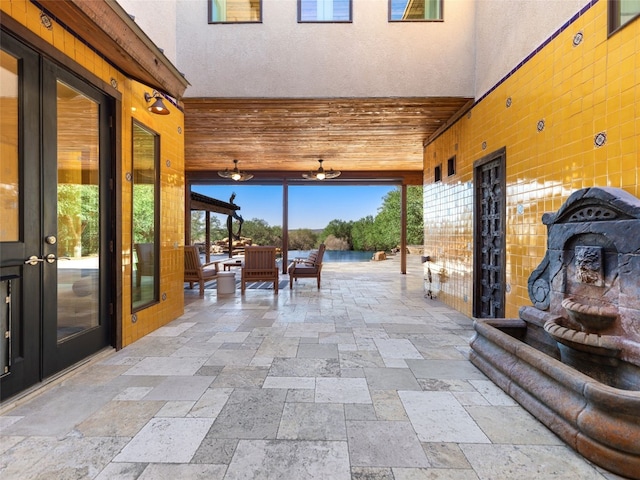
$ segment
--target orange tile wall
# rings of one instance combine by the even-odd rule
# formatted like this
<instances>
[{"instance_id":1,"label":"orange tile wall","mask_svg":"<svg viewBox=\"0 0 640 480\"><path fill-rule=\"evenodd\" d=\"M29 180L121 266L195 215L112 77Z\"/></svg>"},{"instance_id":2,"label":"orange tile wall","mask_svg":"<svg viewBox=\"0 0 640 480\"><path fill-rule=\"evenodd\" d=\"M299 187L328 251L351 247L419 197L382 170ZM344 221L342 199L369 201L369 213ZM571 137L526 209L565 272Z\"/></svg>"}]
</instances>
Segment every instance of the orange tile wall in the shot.
<instances>
[{"instance_id":1,"label":"orange tile wall","mask_svg":"<svg viewBox=\"0 0 640 480\"><path fill-rule=\"evenodd\" d=\"M21 23L83 67L107 83L116 82L118 91L122 93L121 167L122 178L118 179L116 187L121 189L122 217L116 222L122 233L122 243L121 247L123 261L121 266L122 296L122 347L129 344L181 315L184 311L183 274L184 217L184 115L178 108L165 101L172 113L167 116L158 116L147 111L143 92L151 93L152 89L134 81L108 63L80 40L54 21L52 30L45 28L40 21L40 10L33 3L23 0L0 0L0 11ZM166 299L137 313L137 322L132 322L131 301L131 252L132 248L131 203L131 183L126 181L126 172L130 172L132 167L131 134L133 118L160 134L161 176L161 257L160 292Z\"/></svg>"},{"instance_id":2,"label":"orange tile wall","mask_svg":"<svg viewBox=\"0 0 640 480\"><path fill-rule=\"evenodd\" d=\"M506 317L516 317L519 306L531 304L527 291L527 278L541 261L546 249L546 228L541 222L542 213L557 210L571 193L578 189L594 186L619 187L640 198L640 18L608 38L607 33L607 2L600 0L489 94L474 105L470 111L424 149L425 254L433 255L435 261L430 264L434 285L439 291L439 299L467 315L472 316L473 288L473 163L490 153L506 146ZM447 176L447 159L456 155L456 175ZM606 144L596 147L593 140L599 132L607 133ZM441 164L443 168L442 182L434 182L434 167ZM573 46L573 38L580 31L584 38L578 46ZM537 124L542 119L545 123L544 131L538 132Z\"/></svg>"},{"instance_id":3,"label":"orange tile wall","mask_svg":"<svg viewBox=\"0 0 640 480\"><path fill-rule=\"evenodd\" d=\"M122 247L123 263L122 268L123 290L123 347L162 326L181 315L184 310L184 285L183 281L184 261L184 191L185 187L184 164L184 116L179 109L165 100L164 103L171 111L170 115L162 116L151 114L147 109L148 104L144 99L144 92L152 94L152 89L141 84L131 81L128 86L128 91L123 101L123 113L122 198L123 211L120 223L122 230ZM136 312L135 321L131 311L132 251L131 183L126 178L127 172L132 172L131 140L132 134L132 123L134 119L160 135L160 179L161 185L160 214L160 291L161 299L159 303Z\"/></svg>"}]
</instances>

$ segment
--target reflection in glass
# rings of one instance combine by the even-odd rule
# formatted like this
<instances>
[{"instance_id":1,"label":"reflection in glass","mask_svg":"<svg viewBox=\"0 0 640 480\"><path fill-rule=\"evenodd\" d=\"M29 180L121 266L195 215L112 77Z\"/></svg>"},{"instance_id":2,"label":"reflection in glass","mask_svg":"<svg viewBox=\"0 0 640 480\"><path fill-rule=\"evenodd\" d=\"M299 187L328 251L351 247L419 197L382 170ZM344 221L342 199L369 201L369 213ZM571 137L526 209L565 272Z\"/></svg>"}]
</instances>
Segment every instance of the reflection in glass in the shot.
<instances>
[{"instance_id":1,"label":"reflection in glass","mask_svg":"<svg viewBox=\"0 0 640 480\"><path fill-rule=\"evenodd\" d=\"M53 264L57 266L57 292L58 342L83 331L99 325L99 235L99 104L66 84L57 81L57 172L58 176L57 193L57 251L58 261Z\"/></svg>"},{"instance_id":2,"label":"reflection in glass","mask_svg":"<svg viewBox=\"0 0 640 480\"><path fill-rule=\"evenodd\" d=\"M391 21L413 21L442 20L442 0L390 0L390 6L389 17Z\"/></svg>"},{"instance_id":3,"label":"reflection in glass","mask_svg":"<svg viewBox=\"0 0 640 480\"><path fill-rule=\"evenodd\" d=\"M261 0L209 0L209 22L227 22L231 23L254 22L260 22L262 19L261 4Z\"/></svg>"},{"instance_id":4,"label":"reflection in glass","mask_svg":"<svg viewBox=\"0 0 640 480\"><path fill-rule=\"evenodd\" d=\"M302 22L346 22L351 21L351 0L299 0L299 21Z\"/></svg>"},{"instance_id":5,"label":"reflection in glass","mask_svg":"<svg viewBox=\"0 0 640 480\"><path fill-rule=\"evenodd\" d=\"M0 159L0 219L0 242L19 241L19 195L18 146L18 60L4 51L0 51L0 113Z\"/></svg>"},{"instance_id":6,"label":"reflection in glass","mask_svg":"<svg viewBox=\"0 0 640 480\"><path fill-rule=\"evenodd\" d=\"M221 22L261 22L261 0L209 0L210 17L209 21L214 23Z\"/></svg>"},{"instance_id":7,"label":"reflection in glass","mask_svg":"<svg viewBox=\"0 0 640 480\"><path fill-rule=\"evenodd\" d=\"M621 8L620 6L621 25L623 25L640 14L640 0L621 0L620 2Z\"/></svg>"},{"instance_id":8,"label":"reflection in glass","mask_svg":"<svg viewBox=\"0 0 640 480\"><path fill-rule=\"evenodd\" d=\"M134 311L159 300L158 263L158 257L157 228L159 211L158 204L158 163L159 159L158 144L158 136L153 132L134 122L133 127L133 168L132 215L133 237L132 307Z\"/></svg>"}]
</instances>

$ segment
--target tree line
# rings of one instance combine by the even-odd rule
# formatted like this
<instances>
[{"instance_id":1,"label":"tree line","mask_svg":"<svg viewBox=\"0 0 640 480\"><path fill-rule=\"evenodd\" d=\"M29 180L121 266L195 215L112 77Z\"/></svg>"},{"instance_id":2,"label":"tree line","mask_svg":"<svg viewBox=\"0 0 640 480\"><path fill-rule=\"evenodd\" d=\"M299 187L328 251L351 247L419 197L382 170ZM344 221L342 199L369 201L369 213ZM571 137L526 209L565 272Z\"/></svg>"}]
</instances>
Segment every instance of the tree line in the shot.
<instances>
[{"instance_id":1,"label":"tree line","mask_svg":"<svg viewBox=\"0 0 640 480\"><path fill-rule=\"evenodd\" d=\"M333 220L321 231L304 228L288 231L289 250L314 250L320 243L325 243L327 249L334 250L388 251L398 246L400 242L401 216L401 190L396 188L385 195L376 215L365 217L355 221ZM422 245L424 241L423 212L423 191L421 186L408 186L407 191L407 243L413 245ZM282 246L282 226L272 226L262 219L245 220L242 226L242 236L252 239L253 244ZM194 211L191 218L192 239L193 243L205 243L205 212ZM227 238L226 217L210 216L211 242Z\"/></svg>"}]
</instances>

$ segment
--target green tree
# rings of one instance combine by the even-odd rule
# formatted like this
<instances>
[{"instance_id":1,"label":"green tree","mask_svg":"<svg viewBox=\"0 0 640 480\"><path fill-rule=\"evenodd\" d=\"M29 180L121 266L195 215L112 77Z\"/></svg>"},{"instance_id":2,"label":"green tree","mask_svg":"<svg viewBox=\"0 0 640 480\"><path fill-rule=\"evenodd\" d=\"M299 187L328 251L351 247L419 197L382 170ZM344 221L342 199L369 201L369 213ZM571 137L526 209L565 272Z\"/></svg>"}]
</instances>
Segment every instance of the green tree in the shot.
<instances>
[{"instance_id":1,"label":"green tree","mask_svg":"<svg viewBox=\"0 0 640 480\"><path fill-rule=\"evenodd\" d=\"M133 243L153 243L155 238L154 226L155 224L155 192L153 184L138 183L140 184L134 184L133 191Z\"/></svg>"},{"instance_id":2,"label":"green tree","mask_svg":"<svg viewBox=\"0 0 640 480\"><path fill-rule=\"evenodd\" d=\"M368 216L354 222L351 233L354 250L368 251L372 251L376 249L376 244L374 236L375 232L374 221L374 216Z\"/></svg>"},{"instance_id":3,"label":"green tree","mask_svg":"<svg viewBox=\"0 0 640 480\"><path fill-rule=\"evenodd\" d=\"M407 243L411 245L424 245L424 214L423 191L423 186L409 186L407 189Z\"/></svg>"},{"instance_id":4,"label":"green tree","mask_svg":"<svg viewBox=\"0 0 640 480\"><path fill-rule=\"evenodd\" d=\"M273 245L278 247L282 247L282 228L279 226L270 226L265 220L254 218L253 219L244 221L241 236L251 238L254 245Z\"/></svg>"},{"instance_id":5,"label":"green tree","mask_svg":"<svg viewBox=\"0 0 640 480\"><path fill-rule=\"evenodd\" d=\"M206 225L205 218L205 211L191 211L191 237L192 243L203 243L205 240Z\"/></svg>"},{"instance_id":6,"label":"green tree","mask_svg":"<svg viewBox=\"0 0 640 480\"><path fill-rule=\"evenodd\" d=\"M309 250L317 248L319 243L318 240L318 236L313 230L309 229L297 229L295 230L290 230L288 238L289 238L289 249L296 250Z\"/></svg>"},{"instance_id":7,"label":"green tree","mask_svg":"<svg viewBox=\"0 0 640 480\"><path fill-rule=\"evenodd\" d=\"M375 218L369 216L353 223L351 232L353 248L357 250L389 250L400 244L401 212L401 192L399 188L389 192L383 199L382 205L378 208L378 212ZM424 240L423 219L423 195L421 186L408 186L407 191L407 244L422 244Z\"/></svg>"},{"instance_id":8,"label":"green tree","mask_svg":"<svg viewBox=\"0 0 640 480\"><path fill-rule=\"evenodd\" d=\"M336 238L341 239L345 241L349 247L349 249L353 248L352 245L351 231L353 222L334 219L325 227L321 235L322 241L326 241L327 238L331 235Z\"/></svg>"},{"instance_id":9,"label":"green tree","mask_svg":"<svg viewBox=\"0 0 640 480\"><path fill-rule=\"evenodd\" d=\"M94 185L72 184L59 184L58 189L58 222L59 228L58 235L62 255L69 256L97 254L99 242L99 208L98 187Z\"/></svg>"},{"instance_id":10,"label":"green tree","mask_svg":"<svg viewBox=\"0 0 640 480\"><path fill-rule=\"evenodd\" d=\"M386 195L375 219L376 228L380 243L379 248L390 249L399 244L400 240L401 216L401 193L400 189L395 189ZM422 244L424 241L423 218L423 195L421 186L409 186L407 189L407 244Z\"/></svg>"},{"instance_id":11,"label":"green tree","mask_svg":"<svg viewBox=\"0 0 640 480\"><path fill-rule=\"evenodd\" d=\"M206 239L206 215L204 211L191 211L191 238L193 243L204 243ZM210 235L212 243L227 237L226 225L223 227L220 216L216 215L210 215Z\"/></svg>"}]
</instances>

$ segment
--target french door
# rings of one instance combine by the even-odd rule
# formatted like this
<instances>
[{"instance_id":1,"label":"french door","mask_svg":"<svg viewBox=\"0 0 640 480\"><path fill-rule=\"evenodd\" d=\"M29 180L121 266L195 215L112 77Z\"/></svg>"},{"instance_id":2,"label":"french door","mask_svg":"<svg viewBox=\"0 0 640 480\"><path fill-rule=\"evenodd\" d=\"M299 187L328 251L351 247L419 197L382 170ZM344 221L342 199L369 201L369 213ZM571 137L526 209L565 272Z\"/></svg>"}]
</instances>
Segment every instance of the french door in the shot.
<instances>
[{"instance_id":1,"label":"french door","mask_svg":"<svg viewBox=\"0 0 640 480\"><path fill-rule=\"evenodd\" d=\"M0 214L3 219L0 228L0 293L5 299L0 316L3 335L0 339L1 361L1 398L7 398L74 364L111 344L112 332L111 323L113 268L108 249L112 233L111 216L113 205L110 183L112 164L112 146L110 123L112 99L79 77L49 61L3 31L1 56L2 146L2 166L0 170Z\"/></svg>"}]
</instances>

